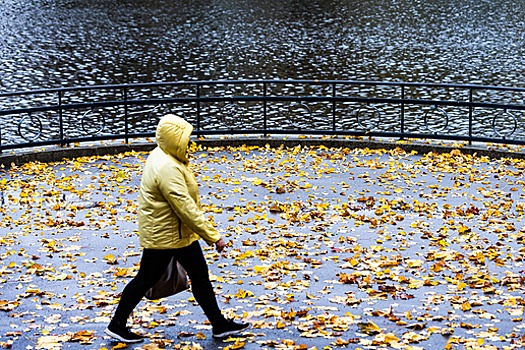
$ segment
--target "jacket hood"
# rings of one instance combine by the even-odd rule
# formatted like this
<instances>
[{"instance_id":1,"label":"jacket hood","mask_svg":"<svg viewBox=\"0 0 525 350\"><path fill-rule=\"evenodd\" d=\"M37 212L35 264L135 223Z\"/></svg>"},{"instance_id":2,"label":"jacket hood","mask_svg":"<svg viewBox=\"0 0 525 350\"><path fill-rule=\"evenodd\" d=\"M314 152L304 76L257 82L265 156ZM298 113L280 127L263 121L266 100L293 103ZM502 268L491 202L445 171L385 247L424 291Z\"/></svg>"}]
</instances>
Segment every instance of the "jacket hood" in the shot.
<instances>
[{"instance_id":1,"label":"jacket hood","mask_svg":"<svg viewBox=\"0 0 525 350\"><path fill-rule=\"evenodd\" d=\"M172 156L183 163L188 163L187 152L188 144L190 140L190 136L193 130L192 125L182 118L172 114L168 114L159 121L156 131L156 141L159 147L166 153Z\"/></svg>"}]
</instances>

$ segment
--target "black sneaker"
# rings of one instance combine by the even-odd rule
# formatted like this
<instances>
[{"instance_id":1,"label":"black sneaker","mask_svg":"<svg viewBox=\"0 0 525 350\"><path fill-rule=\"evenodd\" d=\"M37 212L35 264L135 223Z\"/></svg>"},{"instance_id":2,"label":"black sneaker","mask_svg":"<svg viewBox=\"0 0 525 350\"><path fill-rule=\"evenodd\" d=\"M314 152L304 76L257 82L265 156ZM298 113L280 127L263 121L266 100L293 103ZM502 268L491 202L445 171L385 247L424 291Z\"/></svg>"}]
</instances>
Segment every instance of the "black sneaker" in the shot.
<instances>
[{"instance_id":1,"label":"black sneaker","mask_svg":"<svg viewBox=\"0 0 525 350\"><path fill-rule=\"evenodd\" d=\"M126 327L120 327L113 325L110 323L106 329L105 333L114 338L125 343L133 343L142 342L144 338L142 336L132 332Z\"/></svg>"},{"instance_id":2,"label":"black sneaker","mask_svg":"<svg viewBox=\"0 0 525 350\"><path fill-rule=\"evenodd\" d=\"M218 338L216 339L224 338L230 336L239 334L242 331L248 328L250 324L244 323L237 323L232 320L226 320L226 322L219 326L213 328L212 334L213 338Z\"/></svg>"}]
</instances>

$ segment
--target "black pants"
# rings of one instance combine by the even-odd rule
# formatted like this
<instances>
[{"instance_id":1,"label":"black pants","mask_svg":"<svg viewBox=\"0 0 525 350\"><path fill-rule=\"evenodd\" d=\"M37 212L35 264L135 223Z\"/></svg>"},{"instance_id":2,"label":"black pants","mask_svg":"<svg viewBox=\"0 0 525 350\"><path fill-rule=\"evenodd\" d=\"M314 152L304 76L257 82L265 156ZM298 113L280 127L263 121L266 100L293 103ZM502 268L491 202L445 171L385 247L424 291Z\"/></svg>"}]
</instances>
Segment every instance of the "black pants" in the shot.
<instances>
[{"instance_id":1,"label":"black pants","mask_svg":"<svg viewBox=\"0 0 525 350\"><path fill-rule=\"evenodd\" d=\"M160 279L171 259L173 255L187 272L191 282L191 290L196 300L213 326L215 326L224 322L224 318L218 306L211 282L210 283L208 267L199 242L196 241L189 246L184 248L164 250L148 249L144 249L137 275L127 284L122 293L120 301L113 318L112 322L125 325L131 313L141 300L147 291Z\"/></svg>"}]
</instances>

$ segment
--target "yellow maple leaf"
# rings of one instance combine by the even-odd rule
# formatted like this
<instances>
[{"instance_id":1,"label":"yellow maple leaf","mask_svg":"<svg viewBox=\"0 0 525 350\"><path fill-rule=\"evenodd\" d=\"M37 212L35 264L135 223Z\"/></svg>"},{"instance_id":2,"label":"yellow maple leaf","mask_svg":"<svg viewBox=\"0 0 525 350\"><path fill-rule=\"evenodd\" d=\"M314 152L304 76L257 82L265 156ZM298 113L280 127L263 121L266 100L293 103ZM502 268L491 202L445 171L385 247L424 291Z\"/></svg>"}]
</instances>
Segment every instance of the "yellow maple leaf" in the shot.
<instances>
[{"instance_id":1,"label":"yellow maple leaf","mask_svg":"<svg viewBox=\"0 0 525 350\"><path fill-rule=\"evenodd\" d=\"M464 311L470 311L472 308L471 304L467 301L466 301L461 304L461 309Z\"/></svg>"},{"instance_id":2,"label":"yellow maple leaf","mask_svg":"<svg viewBox=\"0 0 525 350\"><path fill-rule=\"evenodd\" d=\"M233 350L240 349L244 348L244 347L246 343L242 341L238 340L237 339L234 343L234 344L226 346L224 349L225 350Z\"/></svg>"},{"instance_id":3,"label":"yellow maple leaf","mask_svg":"<svg viewBox=\"0 0 525 350\"><path fill-rule=\"evenodd\" d=\"M235 295L233 295L237 298L242 299L249 297L254 297L255 295L251 291L239 289Z\"/></svg>"},{"instance_id":4,"label":"yellow maple leaf","mask_svg":"<svg viewBox=\"0 0 525 350\"><path fill-rule=\"evenodd\" d=\"M206 335L202 332L198 332L196 335L197 339L203 340L206 339Z\"/></svg>"},{"instance_id":5,"label":"yellow maple leaf","mask_svg":"<svg viewBox=\"0 0 525 350\"><path fill-rule=\"evenodd\" d=\"M105 259L108 264L115 264L117 262L117 258L112 254L108 254L104 256L104 261Z\"/></svg>"},{"instance_id":6,"label":"yellow maple leaf","mask_svg":"<svg viewBox=\"0 0 525 350\"><path fill-rule=\"evenodd\" d=\"M358 323L358 328L359 326L360 331L368 335L372 335L377 334L381 332L381 330L374 322L370 321L368 322L364 322Z\"/></svg>"}]
</instances>

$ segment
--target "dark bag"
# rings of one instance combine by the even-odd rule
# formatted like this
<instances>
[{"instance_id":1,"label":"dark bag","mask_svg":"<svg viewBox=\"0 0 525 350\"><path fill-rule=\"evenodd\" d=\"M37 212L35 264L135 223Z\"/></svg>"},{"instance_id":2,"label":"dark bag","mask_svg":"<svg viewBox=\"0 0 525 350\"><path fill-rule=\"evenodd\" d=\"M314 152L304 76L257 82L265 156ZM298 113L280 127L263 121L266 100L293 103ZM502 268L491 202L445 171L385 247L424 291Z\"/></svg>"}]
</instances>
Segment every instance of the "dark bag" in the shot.
<instances>
[{"instance_id":1,"label":"dark bag","mask_svg":"<svg viewBox=\"0 0 525 350\"><path fill-rule=\"evenodd\" d=\"M185 269L179 264L175 258L172 258L160 280L150 289L146 292L145 297L151 300L159 299L173 295L183 291L189 288L187 275Z\"/></svg>"}]
</instances>

